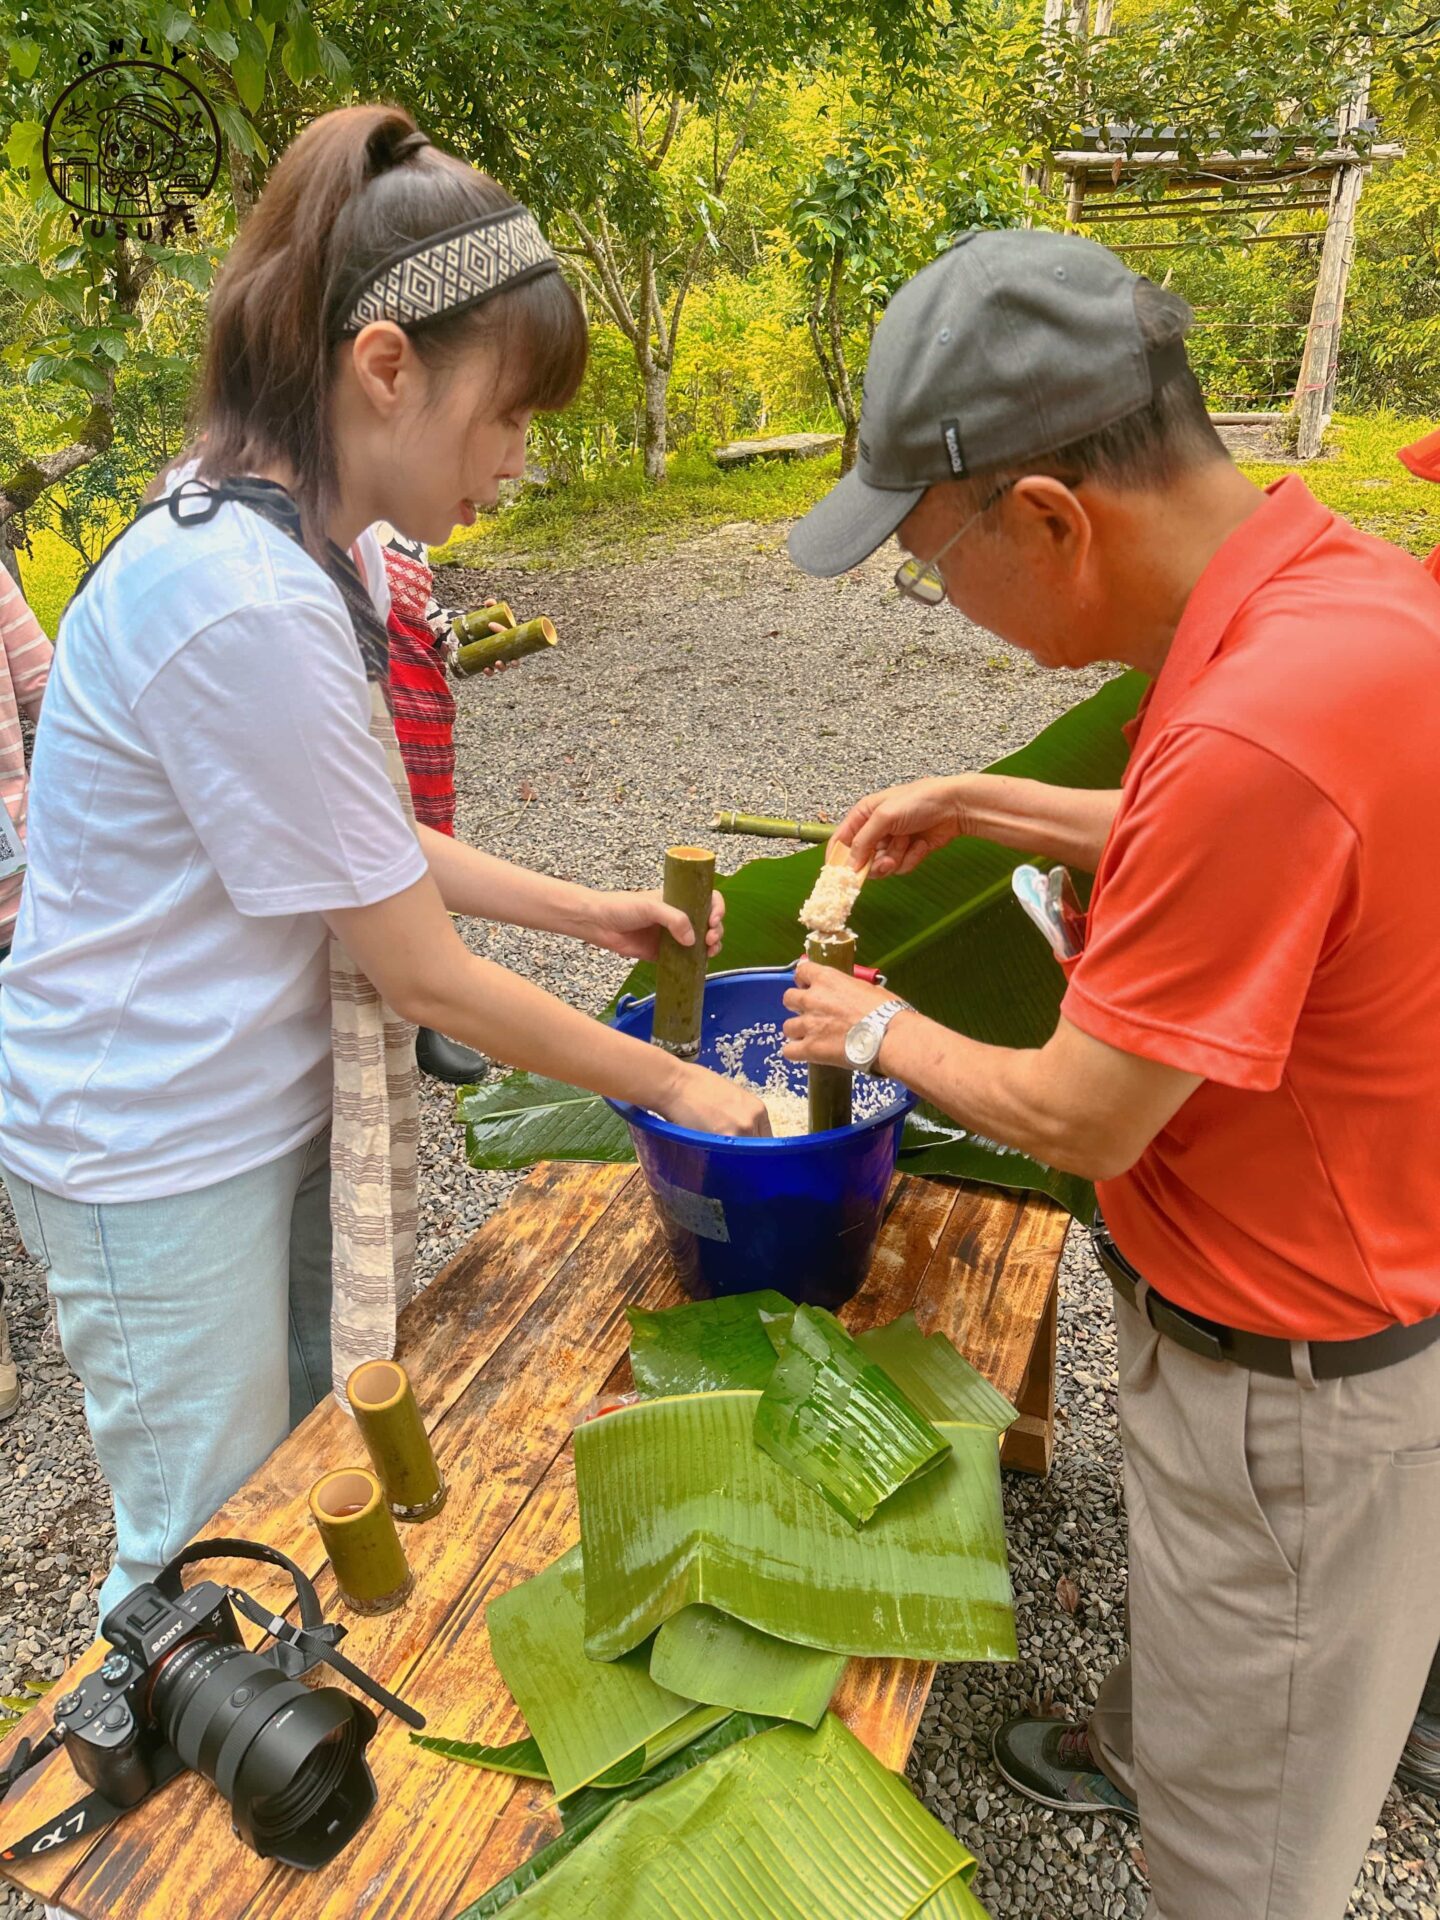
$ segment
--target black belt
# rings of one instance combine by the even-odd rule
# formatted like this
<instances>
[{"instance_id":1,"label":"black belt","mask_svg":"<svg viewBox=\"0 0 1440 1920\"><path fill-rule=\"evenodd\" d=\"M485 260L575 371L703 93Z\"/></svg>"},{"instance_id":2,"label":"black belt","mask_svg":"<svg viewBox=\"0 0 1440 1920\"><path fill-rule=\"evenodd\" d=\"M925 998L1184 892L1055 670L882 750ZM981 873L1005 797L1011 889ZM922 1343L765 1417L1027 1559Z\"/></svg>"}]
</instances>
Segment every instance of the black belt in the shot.
<instances>
[{"instance_id":1,"label":"black belt","mask_svg":"<svg viewBox=\"0 0 1440 1920\"><path fill-rule=\"evenodd\" d=\"M1143 1310L1156 1331L1203 1357L1286 1378L1295 1377L1294 1356L1290 1341L1236 1330L1183 1309L1147 1285ZM1335 1341L1310 1340L1307 1344L1313 1378L1321 1381L1369 1373L1403 1361L1440 1340L1440 1314L1411 1325L1394 1325L1358 1339ZM1091 1234L1098 1259L1117 1292L1132 1306L1137 1305L1143 1277L1124 1256L1098 1214Z\"/></svg>"}]
</instances>

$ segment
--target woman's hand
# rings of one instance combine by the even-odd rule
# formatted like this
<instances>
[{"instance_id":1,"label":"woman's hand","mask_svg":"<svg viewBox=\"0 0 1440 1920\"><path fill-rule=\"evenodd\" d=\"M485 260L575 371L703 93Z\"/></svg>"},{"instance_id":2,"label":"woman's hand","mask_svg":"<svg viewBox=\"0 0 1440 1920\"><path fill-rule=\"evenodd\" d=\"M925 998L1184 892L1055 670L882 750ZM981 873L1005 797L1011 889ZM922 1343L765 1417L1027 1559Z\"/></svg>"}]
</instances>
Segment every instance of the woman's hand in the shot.
<instances>
[{"instance_id":1,"label":"woman's hand","mask_svg":"<svg viewBox=\"0 0 1440 1920\"><path fill-rule=\"evenodd\" d=\"M508 666L515 663L501 661L483 669L482 677L492 677L505 671ZM504 622L491 620L488 624L490 634L499 634L509 630ZM498 605L497 601L492 596L481 603L481 609Z\"/></svg>"},{"instance_id":2,"label":"woman's hand","mask_svg":"<svg viewBox=\"0 0 1440 1920\"><path fill-rule=\"evenodd\" d=\"M862 866L869 862L871 875L877 878L913 870L928 855L968 830L962 800L965 776L954 778L930 778L902 784L868 795L854 805L835 833L835 841L851 848L852 865Z\"/></svg>"},{"instance_id":3,"label":"woman's hand","mask_svg":"<svg viewBox=\"0 0 1440 1920\"><path fill-rule=\"evenodd\" d=\"M771 1136L770 1118L761 1098L751 1090L698 1065L685 1065L679 1073L677 1091L658 1111L673 1124L708 1133L754 1137Z\"/></svg>"},{"instance_id":4,"label":"woman's hand","mask_svg":"<svg viewBox=\"0 0 1440 1920\"><path fill-rule=\"evenodd\" d=\"M657 957L661 929L669 930L683 947L692 946L694 935L687 916L679 909L666 904L658 890L643 892L589 892L581 909L577 934L592 944L633 959L653 961ZM706 937L707 955L712 957L721 950L725 904L719 892L713 893Z\"/></svg>"},{"instance_id":5,"label":"woman's hand","mask_svg":"<svg viewBox=\"0 0 1440 1920\"><path fill-rule=\"evenodd\" d=\"M791 1061L847 1067L844 1041L854 1024L868 1013L896 997L893 993L837 969L802 960L796 968L796 984L784 994L784 1004L794 1017L785 1022L782 1057Z\"/></svg>"}]
</instances>

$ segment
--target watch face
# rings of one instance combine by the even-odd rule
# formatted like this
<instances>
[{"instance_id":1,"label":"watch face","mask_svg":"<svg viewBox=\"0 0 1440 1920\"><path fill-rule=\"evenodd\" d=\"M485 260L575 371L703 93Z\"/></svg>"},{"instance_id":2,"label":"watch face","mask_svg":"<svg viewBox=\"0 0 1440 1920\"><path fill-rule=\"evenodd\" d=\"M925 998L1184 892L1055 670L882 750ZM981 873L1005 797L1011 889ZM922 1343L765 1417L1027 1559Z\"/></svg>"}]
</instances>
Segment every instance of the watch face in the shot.
<instances>
[{"instance_id":1,"label":"watch face","mask_svg":"<svg viewBox=\"0 0 1440 1920\"><path fill-rule=\"evenodd\" d=\"M871 1016L866 1015L847 1034L844 1050L847 1060L852 1067L858 1070L868 1069L873 1063L878 1051L878 1038L871 1023Z\"/></svg>"}]
</instances>

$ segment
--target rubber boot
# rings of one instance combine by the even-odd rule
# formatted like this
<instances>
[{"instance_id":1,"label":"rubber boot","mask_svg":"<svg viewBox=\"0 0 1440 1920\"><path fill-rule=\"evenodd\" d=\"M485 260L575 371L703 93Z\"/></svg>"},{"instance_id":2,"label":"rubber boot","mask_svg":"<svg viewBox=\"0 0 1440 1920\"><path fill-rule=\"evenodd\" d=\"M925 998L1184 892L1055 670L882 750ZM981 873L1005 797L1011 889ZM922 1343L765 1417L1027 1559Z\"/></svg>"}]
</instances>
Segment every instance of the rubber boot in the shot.
<instances>
[{"instance_id":1,"label":"rubber boot","mask_svg":"<svg viewBox=\"0 0 1440 1920\"><path fill-rule=\"evenodd\" d=\"M421 1072L445 1083L458 1086L473 1084L483 1079L491 1064L483 1055L433 1030L422 1027L417 1030L416 1059Z\"/></svg>"}]
</instances>

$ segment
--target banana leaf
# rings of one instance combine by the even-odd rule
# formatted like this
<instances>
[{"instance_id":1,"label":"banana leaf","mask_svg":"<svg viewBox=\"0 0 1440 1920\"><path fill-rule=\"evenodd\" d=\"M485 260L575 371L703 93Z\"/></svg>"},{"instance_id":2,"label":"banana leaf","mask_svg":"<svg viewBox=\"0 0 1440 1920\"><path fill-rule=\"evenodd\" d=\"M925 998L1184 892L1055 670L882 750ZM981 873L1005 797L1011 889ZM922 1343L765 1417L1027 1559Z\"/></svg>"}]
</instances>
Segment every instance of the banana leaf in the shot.
<instances>
[{"instance_id":1,"label":"banana leaf","mask_svg":"<svg viewBox=\"0 0 1440 1920\"><path fill-rule=\"evenodd\" d=\"M621 1162L635 1159L628 1126L599 1096L555 1080L516 1071L497 1083L459 1089L456 1098L457 1117L466 1125L466 1156L473 1167L525 1168L543 1159Z\"/></svg>"},{"instance_id":2,"label":"banana leaf","mask_svg":"<svg viewBox=\"0 0 1440 1920\"><path fill-rule=\"evenodd\" d=\"M459 1920L487 1920L507 1909L525 1891L574 1851L624 1799L640 1797L706 1761L736 1742L769 1729L775 1722L756 1716L734 1713L642 1777L609 1791L586 1787L559 1805L565 1831L491 1888L459 1916Z\"/></svg>"},{"instance_id":3,"label":"banana leaf","mask_svg":"<svg viewBox=\"0 0 1440 1920\"><path fill-rule=\"evenodd\" d=\"M872 883L863 890L853 917L862 961L883 971L895 992L941 1023L981 1040L1017 1048L1041 1045L1054 1028L1065 983L1048 949L1010 894L1010 874L1029 855L966 838L943 848L910 874ZM633 1159L628 1130L599 1098L521 1074L460 1098L472 1166L519 1169L544 1158ZM1132 671L1114 678L1016 752L994 763L990 771L1093 790L1118 786L1129 752L1120 727L1133 716L1146 682ZM782 965L798 956L796 917L824 854L811 847L786 857L755 859L718 883L727 900L726 939L717 969ZM924 1104L908 1120L899 1162L904 1172L956 1176L1006 1187L1045 1191L1088 1224L1095 1202L1089 1183L969 1134ZM653 991L654 967L642 964L626 980L624 991L641 997Z\"/></svg>"},{"instance_id":4,"label":"banana leaf","mask_svg":"<svg viewBox=\"0 0 1440 1920\"><path fill-rule=\"evenodd\" d=\"M802 1479L857 1528L897 1491L938 1466L949 1455L949 1444L827 1310L801 1305L786 1321L772 1324L769 1334L778 1341L778 1360L755 1409L755 1442L770 1458Z\"/></svg>"},{"instance_id":5,"label":"banana leaf","mask_svg":"<svg viewBox=\"0 0 1440 1920\"><path fill-rule=\"evenodd\" d=\"M550 1776L537 1742L531 1737L498 1746L412 1733L408 1736L411 1744L440 1756L479 1768L494 1770L550 1783Z\"/></svg>"},{"instance_id":6,"label":"banana leaf","mask_svg":"<svg viewBox=\"0 0 1440 1920\"><path fill-rule=\"evenodd\" d=\"M712 1390L763 1390L775 1366L775 1345L765 1326L782 1322L794 1309L777 1293L762 1291L653 1311L626 1309L632 1328L632 1361L637 1391L650 1398ZM1002 1432L1018 1417L1015 1409L958 1351L944 1334L923 1335L911 1312L855 1337L866 1358L879 1364L922 1415L931 1420L988 1425Z\"/></svg>"},{"instance_id":7,"label":"banana leaf","mask_svg":"<svg viewBox=\"0 0 1440 1920\"><path fill-rule=\"evenodd\" d=\"M860 1532L808 1486L766 1456L753 1442L756 1393L715 1392L633 1404L580 1427L573 1438L585 1560L585 1648L592 1658L611 1661L631 1652L684 1607L703 1602L782 1640L846 1655L946 1660L1014 1659L1016 1650L1012 1597L1005 1549L998 1452L992 1427L941 1425L952 1452L939 1466L900 1490ZM548 1754L543 1729L526 1713Z\"/></svg>"},{"instance_id":8,"label":"banana leaf","mask_svg":"<svg viewBox=\"0 0 1440 1920\"><path fill-rule=\"evenodd\" d=\"M867 1359L879 1365L918 1410L930 1420L987 1425L1002 1433L1018 1416L1017 1411L982 1374L965 1359L944 1333L923 1334L913 1314L908 1312L891 1322L858 1335L856 1343Z\"/></svg>"},{"instance_id":9,"label":"banana leaf","mask_svg":"<svg viewBox=\"0 0 1440 1920\"><path fill-rule=\"evenodd\" d=\"M966 1879L956 1876L946 1883L917 1911L916 1920L991 1920L988 1911L973 1892Z\"/></svg>"},{"instance_id":10,"label":"banana leaf","mask_svg":"<svg viewBox=\"0 0 1440 1920\"><path fill-rule=\"evenodd\" d=\"M559 1812L567 1833L584 1821L593 1825L591 1814L603 1815L612 1810L620 1799L639 1797L712 1757L738 1741L780 1724L773 1717L735 1711L635 1780L615 1788L585 1787L559 1803Z\"/></svg>"},{"instance_id":11,"label":"banana leaf","mask_svg":"<svg viewBox=\"0 0 1440 1920\"><path fill-rule=\"evenodd\" d=\"M844 1656L803 1647L760 1632L708 1605L684 1607L660 1627L651 1645L650 1676L667 1690L729 1709L815 1726L826 1711L846 1663Z\"/></svg>"},{"instance_id":12,"label":"banana leaf","mask_svg":"<svg viewBox=\"0 0 1440 1920\"><path fill-rule=\"evenodd\" d=\"M775 1291L764 1291L726 1296L656 1311L626 1308L631 1330L631 1359L636 1391L650 1398L728 1388L763 1389L775 1367L775 1350L764 1329L761 1314L789 1315L794 1304Z\"/></svg>"},{"instance_id":13,"label":"banana leaf","mask_svg":"<svg viewBox=\"0 0 1440 1920\"><path fill-rule=\"evenodd\" d=\"M952 1879L973 1872L973 1858L838 1720L828 1715L814 1733L784 1726L742 1741L649 1794L618 1806L583 1842L510 1904L511 1920L857 1920L911 1920ZM470 1908L460 1920L478 1920L478 1908Z\"/></svg>"},{"instance_id":14,"label":"banana leaf","mask_svg":"<svg viewBox=\"0 0 1440 1920\"><path fill-rule=\"evenodd\" d=\"M542 1572L489 1604L487 1615L492 1654L537 1743L559 1799L588 1784L621 1784L636 1777L724 1717L724 1711L670 1694L650 1679L647 1649L605 1665L587 1657L584 1645L585 1571L579 1545Z\"/></svg>"}]
</instances>

